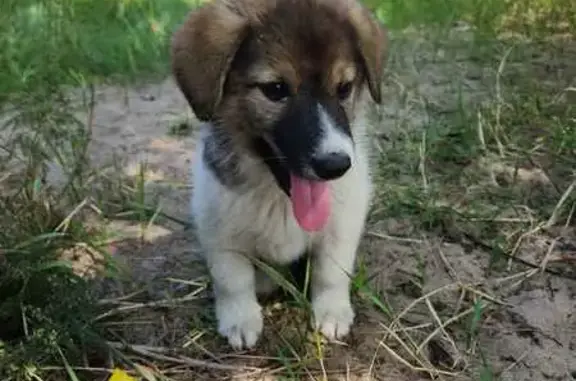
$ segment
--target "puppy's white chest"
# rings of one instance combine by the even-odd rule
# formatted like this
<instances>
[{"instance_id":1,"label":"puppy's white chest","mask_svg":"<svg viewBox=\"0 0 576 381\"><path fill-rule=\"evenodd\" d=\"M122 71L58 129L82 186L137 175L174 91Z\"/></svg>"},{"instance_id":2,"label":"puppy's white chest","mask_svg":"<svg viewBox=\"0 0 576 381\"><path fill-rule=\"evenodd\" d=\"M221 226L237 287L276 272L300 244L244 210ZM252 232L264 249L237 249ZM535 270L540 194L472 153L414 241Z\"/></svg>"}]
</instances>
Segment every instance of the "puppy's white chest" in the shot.
<instances>
[{"instance_id":1,"label":"puppy's white chest","mask_svg":"<svg viewBox=\"0 0 576 381\"><path fill-rule=\"evenodd\" d=\"M262 201L258 207L258 224L253 227L253 232L256 237L256 254L262 258L282 264L288 263L296 259L306 251L309 240L309 237L296 223L292 213L291 207L288 201L283 199Z\"/></svg>"}]
</instances>

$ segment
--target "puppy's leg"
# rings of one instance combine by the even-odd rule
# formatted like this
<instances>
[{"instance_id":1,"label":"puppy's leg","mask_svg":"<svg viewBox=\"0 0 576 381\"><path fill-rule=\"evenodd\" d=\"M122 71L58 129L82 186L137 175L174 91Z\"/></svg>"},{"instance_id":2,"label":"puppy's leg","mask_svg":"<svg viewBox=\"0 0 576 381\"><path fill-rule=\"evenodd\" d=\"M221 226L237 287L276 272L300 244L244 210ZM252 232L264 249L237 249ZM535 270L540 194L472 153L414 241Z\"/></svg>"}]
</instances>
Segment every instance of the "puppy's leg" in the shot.
<instances>
[{"instance_id":1,"label":"puppy's leg","mask_svg":"<svg viewBox=\"0 0 576 381\"><path fill-rule=\"evenodd\" d=\"M329 340L340 339L348 334L354 318L354 312L351 304L349 287L357 249L364 224L363 218L353 219L357 216L351 216L352 220L348 220L336 227L323 237L313 254L313 269L311 287L312 304L316 328Z\"/></svg>"},{"instance_id":2,"label":"puppy's leg","mask_svg":"<svg viewBox=\"0 0 576 381\"><path fill-rule=\"evenodd\" d=\"M227 338L230 345L235 349L250 348L255 345L261 333L263 326L263 320L260 306L256 298L255 279L255 269L249 259L242 254L228 251L212 252L208 257L208 263L215 291L215 304L219 333Z\"/></svg>"}]
</instances>

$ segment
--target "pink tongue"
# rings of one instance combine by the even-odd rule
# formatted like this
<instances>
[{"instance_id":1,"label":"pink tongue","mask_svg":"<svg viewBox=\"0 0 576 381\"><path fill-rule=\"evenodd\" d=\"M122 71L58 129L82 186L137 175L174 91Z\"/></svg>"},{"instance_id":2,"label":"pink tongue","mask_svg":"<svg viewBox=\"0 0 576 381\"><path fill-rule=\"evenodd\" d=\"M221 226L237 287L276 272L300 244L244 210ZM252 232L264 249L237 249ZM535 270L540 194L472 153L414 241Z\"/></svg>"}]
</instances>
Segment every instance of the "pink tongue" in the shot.
<instances>
[{"instance_id":1,"label":"pink tongue","mask_svg":"<svg viewBox=\"0 0 576 381\"><path fill-rule=\"evenodd\" d=\"M293 208L293 212L296 219L301 228L309 232L321 230L325 225L330 215L330 191L326 182L316 182L300 178L291 174L291 200Z\"/></svg>"}]
</instances>

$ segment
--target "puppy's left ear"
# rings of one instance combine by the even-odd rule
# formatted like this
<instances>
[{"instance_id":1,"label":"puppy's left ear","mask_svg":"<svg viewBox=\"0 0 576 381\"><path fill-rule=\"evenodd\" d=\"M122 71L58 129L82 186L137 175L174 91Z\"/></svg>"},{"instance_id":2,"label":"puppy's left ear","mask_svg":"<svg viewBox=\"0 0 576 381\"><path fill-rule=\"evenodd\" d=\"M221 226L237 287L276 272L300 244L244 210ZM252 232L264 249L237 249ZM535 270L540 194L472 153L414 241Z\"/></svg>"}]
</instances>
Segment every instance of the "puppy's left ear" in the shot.
<instances>
[{"instance_id":1,"label":"puppy's left ear","mask_svg":"<svg viewBox=\"0 0 576 381\"><path fill-rule=\"evenodd\" d=\"M222 97L224 84L232 61L247 32L247 19L238 13L233 1L221 0L223 1L213 1L191 12L184 24L176 31L173 37L171 47L172 69L175 80L197 117L203 121L211 120Z\"/></svg>"},{"instance_id":2,"label":"puppy's left ear","mask_svg":"<svg viewBox=\"0 0 576 381\"><path fill-rule=\"evenodd\" d=\"M369 89L371 96L376 103L381 104L382 100L382 91L381 87L383 78L384 70L388 56L388 32L386 27L377 20L367 8L353 0L353 2L349 9L349 19L356 34L357 42L357 46L363 61L366 73Z\"/></svg>"}]
</instances>

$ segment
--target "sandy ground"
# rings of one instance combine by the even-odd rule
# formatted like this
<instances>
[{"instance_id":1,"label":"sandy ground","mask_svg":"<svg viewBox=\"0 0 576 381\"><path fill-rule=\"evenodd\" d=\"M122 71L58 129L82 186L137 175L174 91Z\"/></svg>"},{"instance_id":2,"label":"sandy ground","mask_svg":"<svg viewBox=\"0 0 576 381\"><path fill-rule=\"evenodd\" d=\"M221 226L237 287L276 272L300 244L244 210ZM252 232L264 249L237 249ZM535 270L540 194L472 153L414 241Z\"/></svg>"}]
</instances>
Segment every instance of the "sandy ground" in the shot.
<instances>
[{"instance_id":1,"label":"sandy ground","mask_svg":"<svg viewBox=\"0 0 576 381\"><path fill-rule=\"evenodd\" d=\"M443 237L417 235L412 241L392 238L417 234L411 226L396 220L384 220L370 225L360 251L361 260L369 270L370 288L387 296L393 305L409 307L403 327L437 326L432 309L449 317L461 313L472 304L463 303L482 299L479 294L465 293L459 285L468 284L493 299L490 308L484 311L477 340L471 346L466 333L471 314L442 333L423 348L426 357L438 367L456 365L450 373L468 365L470 370L459 375L435 375L441 379L492 380L481 376L481 353L503 381L575 380L576 374L576 282L546 274L535 274L530 281L516 284L520 278L491 276L488 272L489 256L486 252L451 243ZM170 136L171 126L189 115L186 104L170 78L163 82L129 89L103 88L98 89L94 124L93 161L99 165L106 164L115 153L121 159L127 176L135 176L141 161L147 162L148 191L159 196L163 212L183 220L188 219L189 165L194 159L194 136ZM127 240L119 245L117 256L128 271L126 277L111 287L107 296L111 298L144 286L145 294L141 300L156 300L185 295L198 287L177 280L202 280L206 275L200 262L192 231L186 231L178 224L167 223L154 227L145 240ZM180 303L178 308L161 309L130 317L129 326L121 328L125 339L134 344L160 347L181 348L187 345L193 355L218 364L268 366L267 356L279 356L278 352L271 353L268 339L275 335L267 331L257 351L241 355L233 355L222 342L212 340L213 331L194 339L196 327L213 329L207 293L200 293L197 300ZM408 53L404 58L397 55L391 58L405 63L405 70L398 73L394 80L404 83L401 102L398 87L388 89L389 102L378 113L387 129L403 126L420 127L424 119L420 98L424 96L449 112L455 97L450 84L459 75L470 90L464 96L471 98L481 96L483 89L481 69L458 61L426 60L410 61ZM382 343L401 354L402 348L381 323L387 321L360 296L357 305L359 316L347 346L334 346L327 351L324 367L330 379L347 379L401 381L430 379L430 373L412 370L392 355ZM179 375L183 379L251 379L248 371L212 370ZM550 242L541 237L527 243L520 254L526 259L543 257L548 250ZM410 307L416 299L409 291L417 270L425 274L424 293L446 288ZM282 330L294 322L276 319L271 306L269 325ZM134 233L138 230L125 222L117 221L111 226L116 230ZM414 328L412 337L420 343L430 330ZM322 375L322 368L317 362L309 367ZM417 67L418 76L414 76L410 65ZM415 367L418 361L406 356ZM575 250L566 245L564 252Z\"/></svg>"}]
</instances>

